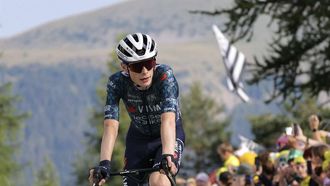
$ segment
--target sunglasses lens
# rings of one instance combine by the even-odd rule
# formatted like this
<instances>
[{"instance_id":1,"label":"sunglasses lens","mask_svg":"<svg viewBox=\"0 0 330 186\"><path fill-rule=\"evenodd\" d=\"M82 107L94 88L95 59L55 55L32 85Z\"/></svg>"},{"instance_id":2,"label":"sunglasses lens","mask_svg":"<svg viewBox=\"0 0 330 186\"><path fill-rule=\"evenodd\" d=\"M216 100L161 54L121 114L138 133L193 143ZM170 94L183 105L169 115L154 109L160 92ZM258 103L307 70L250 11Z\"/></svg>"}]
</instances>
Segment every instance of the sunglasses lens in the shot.
<instances>
[{"instance_id":1,"label":"sunglasses lens","mask_svg":"<svg viewBox=\"0 0 330 186\"><path fill-rule=\"evenodd\" d=\"M148 71L150 70L154 67L156 63L154 59L146 61L145 61L129 65L129 67L133 72L140 73L142 72L144 66Z\"/></svg>"}]
</instances>

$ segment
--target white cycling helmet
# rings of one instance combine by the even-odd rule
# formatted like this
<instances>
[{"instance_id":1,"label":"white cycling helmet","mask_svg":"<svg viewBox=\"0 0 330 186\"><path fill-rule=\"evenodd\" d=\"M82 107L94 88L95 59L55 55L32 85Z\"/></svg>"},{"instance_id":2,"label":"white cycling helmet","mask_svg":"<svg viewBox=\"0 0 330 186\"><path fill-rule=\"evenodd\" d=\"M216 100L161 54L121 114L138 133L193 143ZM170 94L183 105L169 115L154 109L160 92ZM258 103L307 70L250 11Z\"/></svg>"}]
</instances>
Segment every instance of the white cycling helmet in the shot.
<instances>
[{"instance_id":1,"label":"white cycling helmet","mask_svg":"<svg viewBox=\"0 0 330 186\"><path fill-rule=\"evenodd\" d=\"M157 47L156 43L149 35L140 33L133 33L135 34L130 34L120 41L116 49L116 52L119 59L126 63L136 63L145 60L153 58L157 55Z\"/></svg>"}]
</instances>

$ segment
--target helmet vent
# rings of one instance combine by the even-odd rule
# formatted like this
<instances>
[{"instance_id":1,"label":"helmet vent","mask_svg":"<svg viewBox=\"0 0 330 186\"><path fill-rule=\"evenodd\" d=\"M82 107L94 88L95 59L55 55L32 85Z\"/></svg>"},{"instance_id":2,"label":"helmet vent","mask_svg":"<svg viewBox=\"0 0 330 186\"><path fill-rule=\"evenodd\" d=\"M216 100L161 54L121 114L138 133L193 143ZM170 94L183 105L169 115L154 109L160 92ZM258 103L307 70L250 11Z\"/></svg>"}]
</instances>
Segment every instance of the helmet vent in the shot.
<instances>
[{"instance_id":1,"label":"helmet vent","mask_svg":"<svg viewBox=\"0 0 330 186\"><path fill-rule=\"evenodd\" d=\"M137 34L135 34L132 36L135 41L138 42L139 40Z\"/></svg>"},{"instance_id":2,"label":"helmet vent","mask_svg":"<svg viewBox=\"0 0 330 186\"><path fill-rule=\"evenodd\" d=\"M131 48L135 51L136 50L132 43L131 43L126 37L124 41L128 46L130 48ZM133 48L134 48L135 49L133 49Z\"/></svg>"},{"instance_id":3,"label":"helmet vent","mask_svg":"<svg viewBox=\"0 0 330 186\"><path fill-rule=\"evenodd\" d=\"M146 35L143 35L143 40L144 48L146 48L147 44L147 39Z\"/></svg>"},{"instance_id":4,"label":"helmet vent","mask_svg":"<svg viewBox=\"0 0 330 186\"><path fill-rule=\"evenodd\" d=\"M136 51L136 52L139 56L143 56L145 53L146 51L144 46L141 50Z\"/></svg>"},{"instance_id":5,"label":"helmet vent","mask_svg":"<svg viewBox=\"0 0 330 186\"><path fill-rule=\"evenodd\" d=\"M153 39L152 42L151 46L150 51L153 51L155 46L155 43Z\"/></svg>"},{"instance_id":6,"label":"helmet vent","mask_svg":"<svg viewBox=\"0 0 330 186\"><path fill-rule=\"evenodd\" d=\"M130 48L135 52L138 53L139 50L131 43L131 41L126 38L124 41L125 41L125 42L128 46Z\"/></svg>"},{"instance_id":7,"label":"helmet vent","mask_svg":"<svg viewBox=\"0 0 330 186\"><path fill-rule=\"evenodd\" d=\"M120 44L118 47L118 50L124 54L125 56L132 57L132 55L127 52Z\"/></svg>"}]
</instances>

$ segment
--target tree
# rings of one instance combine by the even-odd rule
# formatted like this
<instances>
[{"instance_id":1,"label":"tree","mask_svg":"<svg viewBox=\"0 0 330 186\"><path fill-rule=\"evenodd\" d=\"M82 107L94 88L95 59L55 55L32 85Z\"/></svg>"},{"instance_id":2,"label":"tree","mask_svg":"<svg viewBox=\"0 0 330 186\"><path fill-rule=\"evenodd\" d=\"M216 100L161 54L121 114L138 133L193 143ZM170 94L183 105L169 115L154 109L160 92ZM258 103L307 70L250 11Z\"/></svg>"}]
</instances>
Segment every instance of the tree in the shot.
<instances>
[{"instance_id":1,"label":"tree","mask_svg":"<svg viewBox=\"0 0 330 186\"><path fill-rule=\"evenodd\" d=\"M322 92L329 94L330 88L330 50L330 28L329 13L328 8L330 5L330 1L299 1L295 0L291 1L275 0L235 0L232 8L217 10L213 12L205 11L194 11L210 15L224 15L228 17L225 23L224 31L231 34L234 42L244 38L249 41L253 38L254 26L259 17L266 16L270 17L269 26L275 29L273 34L273 38L269 45L270 51L267 56L263 56L263 60L255 58L255 63L250 66L252 77L248 82L252 84L257 84L263 81L272 81L273 87L271 96L266 102L273 101L278 98L282 100L291 100L293 104L304 95L316 97Z\"/></svg>"},{"instance_id":2,"label":"tree","mask_svg":"<svg viewBox=\"0 0 330 186\"><path fill-rule=\"evenodd\" d=\"M35 186L59 186L59 177L57 173L56 169L52 161L47 157L46 156L45 161L43 167L40 168L37 173L36 177L36 181Z\"/></svg>"},{"instance_id":3,"label":"tree","mask_svg":"<svg viewBox=\"0 0 330 186\"><path fill-rule=\"evenodd\" d=\"M224 111L223 107L218 106L214 100L207 96L203 94L200 84L195 83L190 87L190 92L186 95L182 96L182 113L184 125L186 136L186 149L192 149L194 153L196 158L194 162L194 169L197 171L203 171L207 170L212 167L218 158L216 154L216 146L224 141L229 141L230 137L230 133L225 129L229 124L228 119L219 120Z\"/></svg>"},{"instance_id":4,"label":"tree","mask_svg":"<svg viewBox=\"0 0 330 186\"><path fill-rule=\"evenodd\" d=\"M11 83L0 85L0 155L0 185L8 186L12 185L16 182L11 180L17 180L16 176L20 170L20 167L15 159L20 140L19 136L23 120L27 117L27 113L20 113L15 109L15 105L18 101L18 96L12 95L11 88Z\"/></svg>"},{"instance_id":5,"label":"tree","mask_svg":"<svg viewBox=\"0 0 330 186\"><path fill-rule=\"evenodd\" d=\"M252 133L254 134L255 138L255 142L262 145L267 148L274 149L276 144L276 140L284 131L285 127L289 127L292 120L290 119L288 115L284 114L280 114L276 115L269 113L267 114L263 114L258 116L254 116L250 118L250 121L252 129Z\"/></svg>"},{"instance_id":6,"label":"tree","mask_svg":"<svg viewBox=\"0 0 330 186\"><path fill-rule=\"evenodd\" d=\"M109 76L108 74L104 74L100 82L101 85L97 88L96 92L99 98L95 108L91 112L90 123L92 130L85 132L86 140L87 138L86 149L84 155L78 157L77 161L75 163L75 171L76 181L78 185L88 185L86 176L86 172L88 172L88 169L94 167L99 161L100 146L103 132L103 121L104 115L103 108L105 103L106 97L106 90L105 86L107 82ZM124 105L121 101L120 106L120 126L118 135L111 161L112 170L122 170L124 166L125 135L128 129L130 122L130 120ZM118 71L121 69L120 64L121 62L117 59L116 54L114 50L111 51L109 62L107 63L110 74ZM122 185L122 178L118 177L112 177L108 183L108 185ZM123 37L119 36L117 41Z\"/></svg>"}]
</instances>

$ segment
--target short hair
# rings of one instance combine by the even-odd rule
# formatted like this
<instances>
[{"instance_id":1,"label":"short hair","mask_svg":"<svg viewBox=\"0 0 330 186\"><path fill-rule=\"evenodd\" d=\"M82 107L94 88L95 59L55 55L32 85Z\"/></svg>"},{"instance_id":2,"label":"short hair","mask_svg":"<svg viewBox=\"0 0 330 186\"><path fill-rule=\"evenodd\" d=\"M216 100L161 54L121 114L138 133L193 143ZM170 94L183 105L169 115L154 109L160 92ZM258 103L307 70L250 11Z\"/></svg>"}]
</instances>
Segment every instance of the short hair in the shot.
<instances>
[{"instance_id":1,"label":"short hair","mask_svg":"<svg viewBox=\"0 0 330 186\"><path fill-rule=\"evenodd\" d=\"M233 146L229 143L227 142L223 142L225 143L221 143L218 147L217 149L218 153L220 151L228 152L232 152L230 153L234 152Z\"/></svg>"},{"instance_id":2,"label":"short hair","mask_svg":"<svg viewBox=\"0 0 330 186\"><path fill-rule=\"evenodd\" d=\"M319 120L318 116L315 114L313 114L309 116L309 122L311 122L314 118L315 120L315 118Z\"/></svg>"},{"instance_id":3,"label":"short hair","mask_svg":"<svg viewBox=\"0 0 330 186\"><path fill-rule=\"evenodd\" d=\"M329 147L328 146L324 144L320 144L320 145L311 146L310 151L311 149L311 155L318 157L323 161L325 160L324 154L328 149L329 151Z\"/></svg>"},{"instance_id":4,"label":"short hair","mask_svg":"<svg viewBox=\"0 0 330 186\"><path fill-rule=\"evenodd\" d=\"M225 185L231 185L233 180L231 179L233 179L233 175L228 171L226 171L224 172L219 175L218 180L224 184Z\"/></svg>"}]
</instances>

